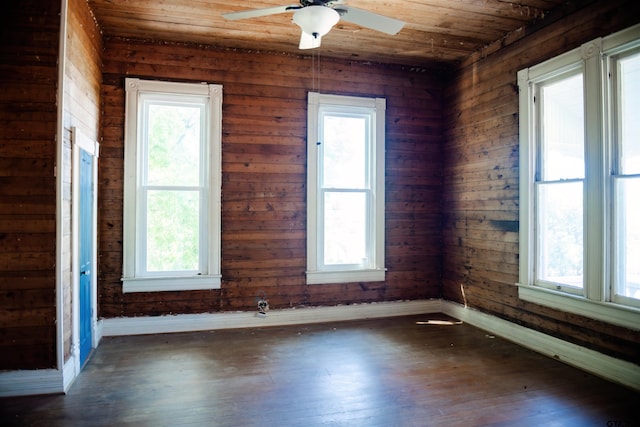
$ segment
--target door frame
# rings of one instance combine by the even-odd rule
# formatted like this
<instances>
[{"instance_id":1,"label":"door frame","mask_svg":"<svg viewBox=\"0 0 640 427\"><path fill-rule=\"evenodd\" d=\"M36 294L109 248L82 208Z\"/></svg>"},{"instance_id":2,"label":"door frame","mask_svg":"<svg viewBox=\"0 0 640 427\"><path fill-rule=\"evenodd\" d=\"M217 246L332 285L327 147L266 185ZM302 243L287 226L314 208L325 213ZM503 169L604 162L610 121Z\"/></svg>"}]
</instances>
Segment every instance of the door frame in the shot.
<instances>
[{"instance_id":1,"label":"door frame","mask_svg":"<svg viewBox=\"0 0 640 427\"><path fill-rule=\"evenodd\" d=\"M93 191L91 227L92 231L92 245L90 278L91 284L91 312L92 348L96 348L99 340L97 328L97 221L98 169L99 143L89 138L77 127L71 127L72 139L72 219L71 229L72 263L71 269L72 283L72 344L71 348L76 374L80 373L80 311L79 307L80 273L79 257L80 243L79 199L80 187L80 150L83 150L92 156L92 183Z\"/></svg>"}]
</instances>

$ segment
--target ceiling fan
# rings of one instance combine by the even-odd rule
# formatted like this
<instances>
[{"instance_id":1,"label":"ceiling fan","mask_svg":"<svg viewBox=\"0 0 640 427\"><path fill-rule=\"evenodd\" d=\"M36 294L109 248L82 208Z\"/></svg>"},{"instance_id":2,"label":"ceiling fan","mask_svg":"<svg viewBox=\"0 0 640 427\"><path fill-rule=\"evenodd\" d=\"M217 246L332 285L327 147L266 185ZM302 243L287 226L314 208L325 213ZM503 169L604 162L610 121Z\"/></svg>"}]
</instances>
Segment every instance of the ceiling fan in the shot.
<instances>
[{"instance_id":1,"label":"ceiling fan","mask_svg":"<svg viewBox=\"0 0 640 427\"><path fill-rule=\"evenodd\" d=\"M320 47L321 37L328 33L333 26L341 19L354 24L388 34L393 35L399 32L405 24L405 22L361 9L348 6L343 4L344 0L300 0L300 4L280 6L228 13L221 15L226 19L233 20L247 19L294 11L293 20L302 30L299 46L300 49L308 49Z\"/></svg>"}]
</instances>

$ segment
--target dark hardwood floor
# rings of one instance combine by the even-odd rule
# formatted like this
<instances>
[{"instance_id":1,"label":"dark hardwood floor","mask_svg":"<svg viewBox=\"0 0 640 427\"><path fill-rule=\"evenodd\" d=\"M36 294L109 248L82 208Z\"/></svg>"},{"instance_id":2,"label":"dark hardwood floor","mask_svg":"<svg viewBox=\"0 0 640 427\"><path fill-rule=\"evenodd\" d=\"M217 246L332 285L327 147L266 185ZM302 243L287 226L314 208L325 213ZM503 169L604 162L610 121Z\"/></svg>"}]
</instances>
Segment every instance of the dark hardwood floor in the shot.
<instances>
[{"instance_id":1,"label":"dark hardwood floor","mask_svg":"<svg viewBox=\"0 0 640 427\"><path fill-rule=\"evenodd\" d=\"M0 419L3 425L63 426L400 426L636 426L640 418L640 393L611 383L520 347L466 324L444 325L422 323L436 316L415 316L299 326L105 338L67 395L25 397L0 399Z\"/></svg>"}]
</instances>

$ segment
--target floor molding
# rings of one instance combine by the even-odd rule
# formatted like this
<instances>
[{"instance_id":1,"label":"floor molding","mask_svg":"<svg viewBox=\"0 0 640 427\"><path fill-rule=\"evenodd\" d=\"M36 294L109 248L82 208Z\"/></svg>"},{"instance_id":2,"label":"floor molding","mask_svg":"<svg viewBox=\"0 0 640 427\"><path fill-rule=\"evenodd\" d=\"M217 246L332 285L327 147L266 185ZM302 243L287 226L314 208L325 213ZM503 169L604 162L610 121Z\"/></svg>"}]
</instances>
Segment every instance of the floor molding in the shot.
<instances>
[{"instance_id":1,"label":"floor molding","mask_svg":"<svg viewBox=\"0 0 640 427\"><path fill-rule=\"evenodd\" d=\"M64 393L65 389L64 372L57 369L38 369L34 370L0 372L0 397L19 396L28 396L40 394L55 394ZM68 369L69 363L66 363L64 369Z\"/></svg>"},{"instance_id":2,"label":"floor molding","mask_svg":"<svg viewBox=\"0 0 640 427\"><path fill-rule=\"evenodd\" d=\"M63 392L63 383L61 371L54 369L42 369L40 370L25 370L4 372L0 373L0 397L18 396L22 396L42 394L55 394Z\"/></svg>"},{"instance_id":3,"label":"floor molding","mask_svg":"<svg viewBox=\"0 0 640 427\"><path fill-rule=\"evenodd\" d=\"M233 312L104 319L95 324L98 340L103 337L113 336L184 332L206 330L295 325L311 323L354 320L434 313L443 313L520 345L611 381L640 391L640 370L637 365L579 346L459 304L439 299L426 300L385 302L337 306L271 310L266 317L258 317L255 312ZM0 397L65 393L79 374L75 367L75 361L72 356L65 364L62 371L53 369L9 371L0 373Z\"/></svg>"},{"instance_id":4,"label":"floor molding","mask_svg":"<svg viewBox=\"0 0 640 427\"><path fill-rule=\"evenodd\" d=\"M72 355L68 361L65 364L63 368L62 381L62 392L66 393L80 373L81 368L78 360L79 354L75 355Z\"/></svg>"},{"instance_id":5,"label":"floor molding","mask_svg":"<svg viewBox=\"0 0 640 427\"><path fill-rule=\"evenodd\" d=\"M551 336L516 324L505 320L453 302L441 300L443 313L513 342L524 347L553 358L608 380L640 391L640 370L638 365L609 356L604 354Z\"/></svg>"},{"instance_id":6,"label":"floor molding","mask_svg":"<svg viewBox=\"0 0 640 427\"><path fill-rule=\"evenodd\" d=\"M114 318L101 320L102 337L111 336L168 333L210 330L293 325L311 323L354 320L371 318L388 317L441 312L441 300L436 299L431 300L382 302L361 304L270 310L265 317L258 317L255 312L230 312L140 317Z\"/></svg>"},{"instance_id":7,"label":"floor molding","mask_svg":"<svg viewBox=\"0 0 640 427\"><path fill-rule=\"evenodd\" d=\"M24 370L0 372L0 397L23 396L47 394L58 394L65 393L69 388L77 377L78 373L75 367L75 360L72 356L65 364L62 370L53 369Z\"/></svg>"}]
</instances>

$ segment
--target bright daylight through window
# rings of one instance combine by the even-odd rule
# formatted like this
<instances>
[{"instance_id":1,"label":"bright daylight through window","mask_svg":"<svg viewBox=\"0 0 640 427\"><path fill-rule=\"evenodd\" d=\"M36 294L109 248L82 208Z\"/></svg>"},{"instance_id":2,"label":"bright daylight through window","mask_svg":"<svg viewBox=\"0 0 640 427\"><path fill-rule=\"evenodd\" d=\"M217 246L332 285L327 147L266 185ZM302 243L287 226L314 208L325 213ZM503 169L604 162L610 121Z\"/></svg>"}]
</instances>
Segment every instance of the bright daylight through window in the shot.
<instances>
[{"instance_id":1,"label":"bright daylight through window","mask_svg":"<svg viewBox=\"0 0 640 427\"><path fill-rule=\"evenodd\" d=\"M618 141L616 161L616 173L614 177L614 216L615 234L619 237L614 250L616 263L614 268L615 292L616 299L625 302L629 297L640 301L640 49L632 54L620 57L616 62L615 76L617 77L616 133Z\"/></svg>"},{"instance_id":2,"label":"bright daylight through window","mask_svg":"<svg viewBox=\"0 0 640 427\"><path fill-rule=\"evenodd\" d=\"M218 288L220 284L219 254L220 250L220 129L221 87L217 85L171 83L126 79L127 102L126 106L124 240L124 292Z\"/></svg>"},{"instance_id":3,"label":"bright daylight through window","mask_svg":"<svg viewBox=\"0 0 640 427\"><path fill-rule=\"evenodd\" d=\"M535 192L537 210L536 215L538 230L538 247L536 253L537 280L579 288L583 287L583 200L584 170L584 122L582 89L583 85L582 73L568 76L547 85L541 83L537 102L540 111L539 166Z\"/></svg>"},{"instance_id":4,"label":"bright daylight through window","mask_svg":"<svg viewBox=\"0 0 640 427\"><path fill-rule=\"evenodd\" d=\"M308 240L308 260L307 283L332 283L356 281L384 281L384 121L385 103L384 99L350 97L310 93L308 116Z\"/></svg>"},{"instance_id":5,"label":"bright daylight through window","mask_svg":"<svg viewBox=\"0 0 640 427\"><path fill-rule=\"evenodd\" d=\"M640 112L640 25L588 43L577 49L518 73L520 93L520 297L526 300L636 329L640 328Z\"/></svg>"}]
</instances>

